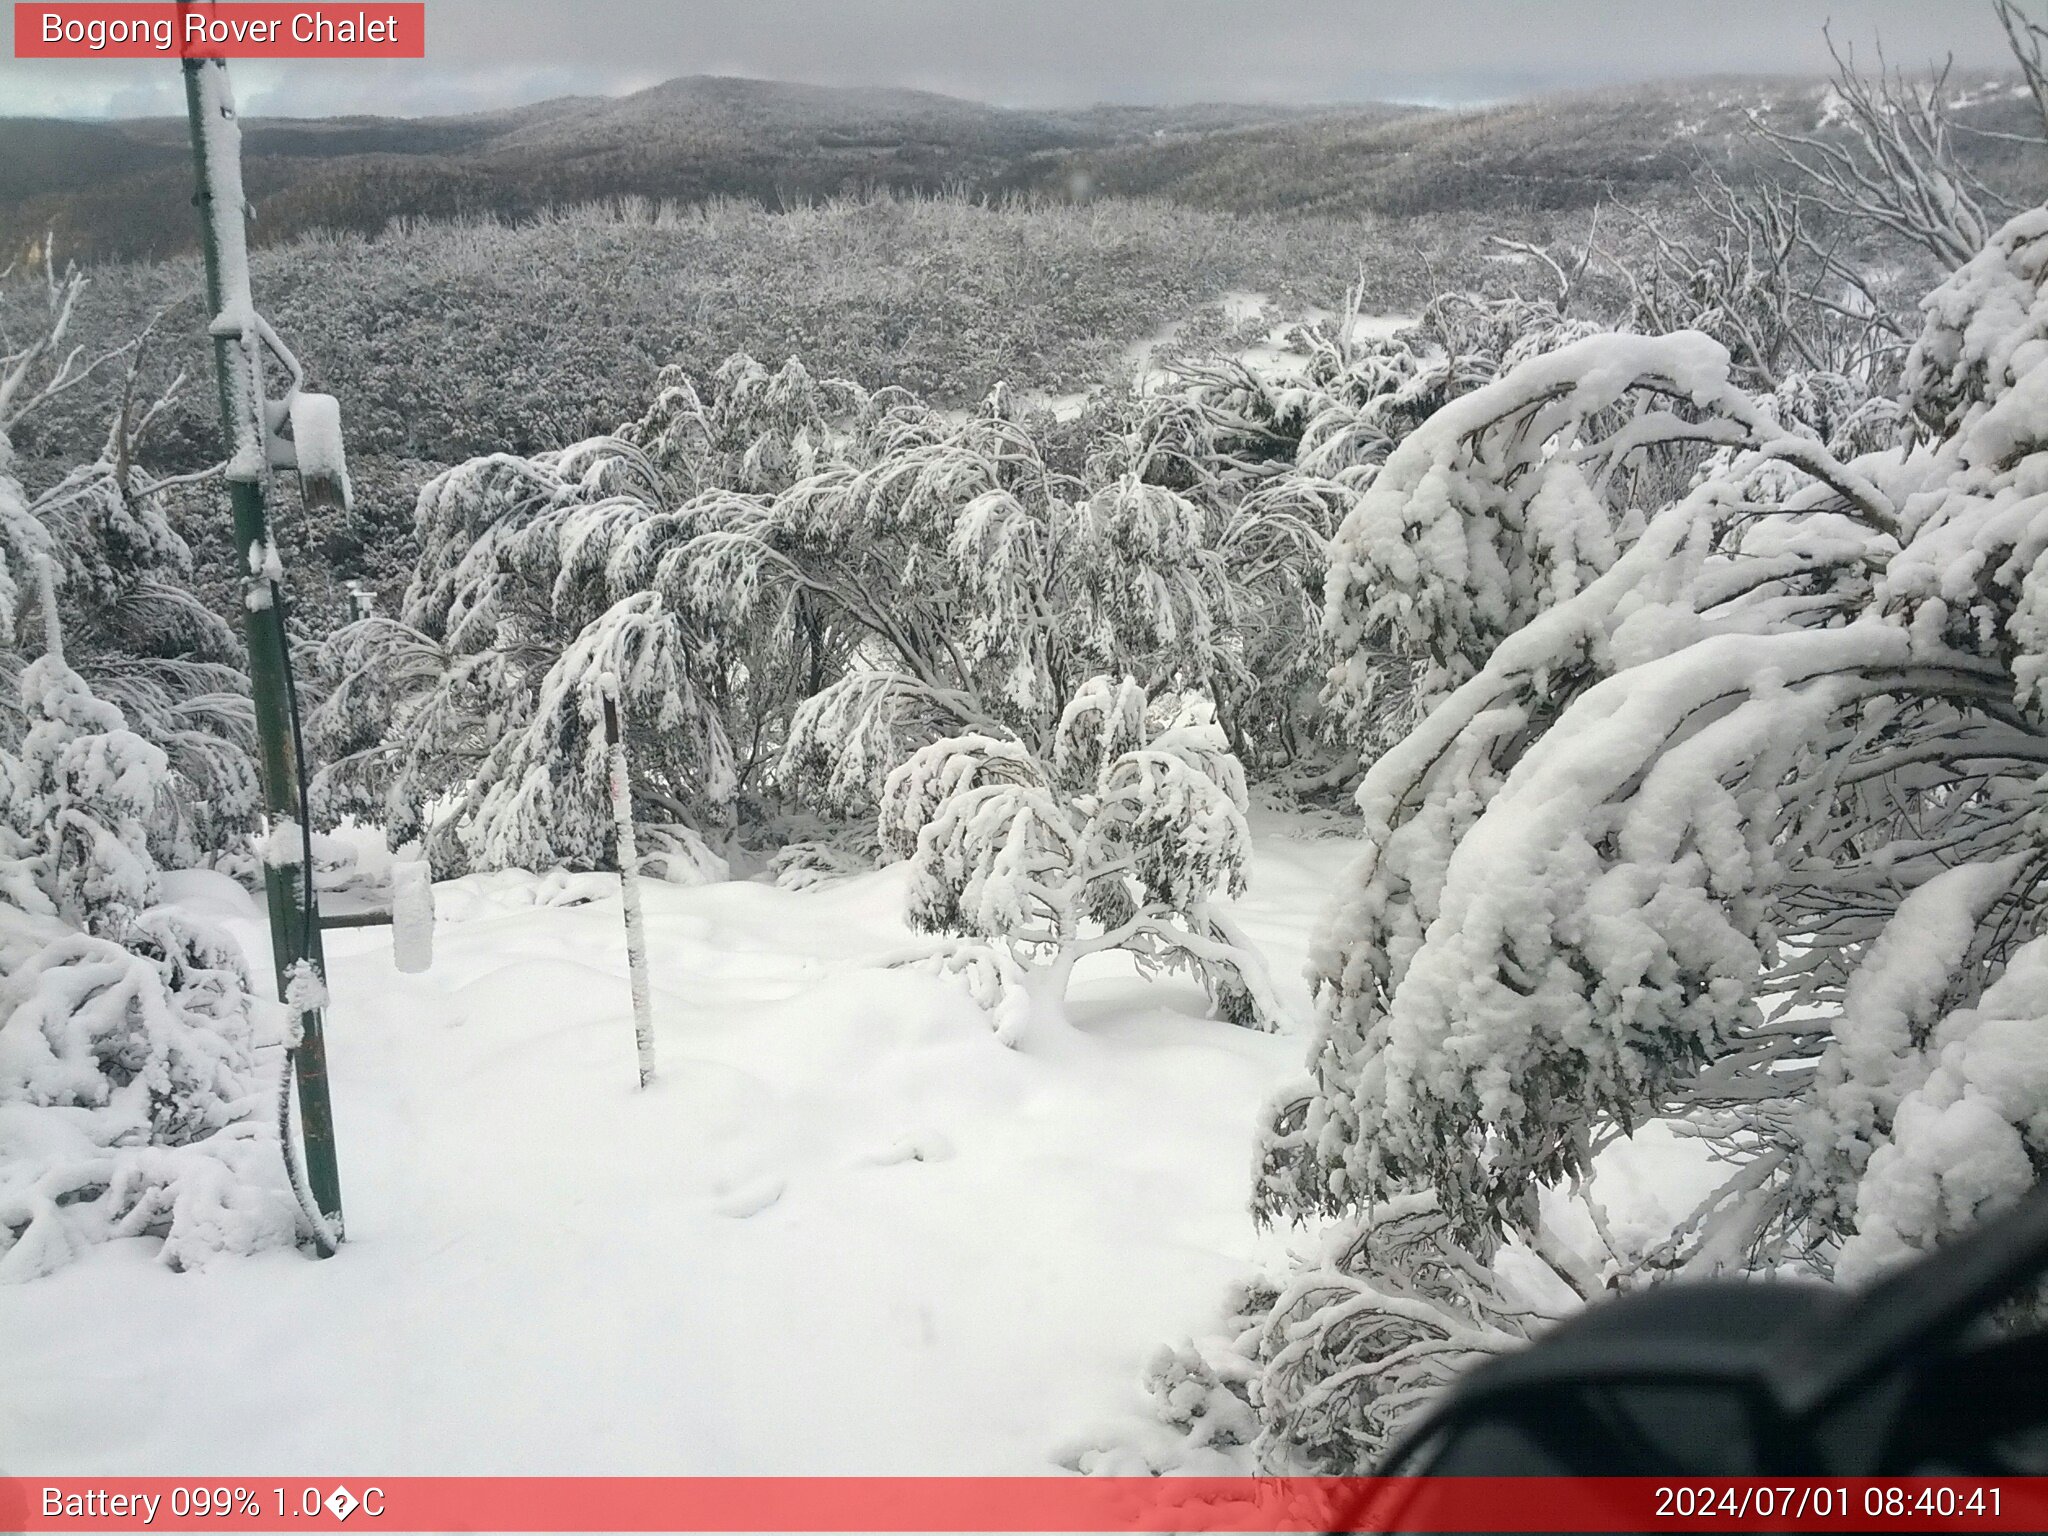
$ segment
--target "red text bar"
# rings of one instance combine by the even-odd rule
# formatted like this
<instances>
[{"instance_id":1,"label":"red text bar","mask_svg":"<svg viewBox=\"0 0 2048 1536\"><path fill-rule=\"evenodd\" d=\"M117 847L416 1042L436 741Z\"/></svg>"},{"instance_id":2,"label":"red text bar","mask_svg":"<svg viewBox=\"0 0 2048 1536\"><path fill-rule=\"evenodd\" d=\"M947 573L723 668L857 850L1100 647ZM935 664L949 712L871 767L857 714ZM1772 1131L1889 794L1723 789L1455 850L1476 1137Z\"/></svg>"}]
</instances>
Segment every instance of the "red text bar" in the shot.
<instances>
[{"instance_id":1,"label":"red text bar","mask_svg":"<svg viewBox=\"0 0 2048 1536\"><path fill-rule=\"evenodd\" d=\"M199 57L266 58L421 58L425 57L425 6L422 0L356 0L352 3L220 3L63 3L14 5L14 53L17 58L116 59Z\"/></svg>"},{"instance_id":2,"label":"red text bar","mask_svg":"<svg viewBox=\"0 0 2048 1536\"><path fill-rule=\"evenodd\" d=\"M1423 1532L2048 1531L2048 1478L1929 1479L1147 1478L1102 1477L918 1478L383 1478L352 1476L318 1478L0 1480L0 1529L12 1532L172 1531L569 1532L1063 1532L1356 1531Z\"/></svg>"}]
</instances>

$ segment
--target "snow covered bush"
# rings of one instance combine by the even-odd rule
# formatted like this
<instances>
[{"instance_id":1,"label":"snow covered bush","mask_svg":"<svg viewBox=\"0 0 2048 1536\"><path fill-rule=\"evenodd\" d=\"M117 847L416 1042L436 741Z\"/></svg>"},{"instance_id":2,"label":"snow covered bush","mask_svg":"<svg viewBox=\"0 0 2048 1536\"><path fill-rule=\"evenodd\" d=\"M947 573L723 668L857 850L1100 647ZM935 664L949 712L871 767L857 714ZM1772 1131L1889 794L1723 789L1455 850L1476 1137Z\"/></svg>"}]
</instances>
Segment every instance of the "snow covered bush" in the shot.
<instances>
[{"instance_id":1,"label":"snow covered bush","mask_svg":"<svg viewBox=\"0 0 2048 1536\"><path fill-rule=\"evenodd\" d=\"M1270 501L1224 507L1193 499L1154 478L1141 455L1080 480L1052 469L1030 429L999 391L974 417L883 455L867 466L797 484L754 522L703 540L693 600L713 626L747 622L762 603L785 604L806 593L848 646L840 672L795 709L779 771L785 784L825 805L852 811L873 804L885 774L925 742L960 732L1019 739L1046 755L1072 692L1096 673L1129 674L1156 688L1199 687L1227 713L1263 683L1250 670L1269 616L1285 610L1293 582L1296 637L1307 633L1300 574L1319 562L1322 538L1293 508Z\"/></svg>"},{"instance_id":2,"label":"snow covered bush","mask_svg":"<svg viewBox=\"0 0 2048 1536\"><path fill-rule=\"evenodd\" d=\"M1091 472L1135 465L1144 477L1175 488L1233 531L1225 542L1239 571L1227 629L1252 681L1231 697L1226 715L1233 747L1249 765L1297 760L1317 740L1349 745L1357 755L1337 767L1340 778L1412 725L1416 658L1389 645L1355 647L1344 656L1357 681L1340 710L1327 710L1320 695L1329 655L1317 628L1324 599L1324 552L1342 517L1409 433L1449 402L1494 380L1504 368L1599 330L1548 302L1447 293L1430 300L1414 323L1387 337L1364 331L1357 290L1335 320L1294 327L1294 341L1306 358L1298 371L1264 369L1235 361L1179 364L1169 385L1131 400L1118 440L1097 450Z\"/></svg>"},{"instance_id":3,"label":"snow covered bush","mask_svg":"<svg viewBox=\"0 0 2048 1536\"><path fill-rule=\"evenodd\" d=\"M398 619L368 618L337 633L319 657L326 695L309 724L321 768L316 793L327 816L353 812L383 823L395 839L429 831L429 851L442 873L510 865L601 864L607 842L596 680L606 670L619 679L638 811L678 864L704 864L702 838L727 831L780 741L795 700L838 674L847 645L806 594L734 613L747 594L706 594L700 563L714 558L718 539L752 526L787 477L857 460L918 429L892 391L873 398L841 381L815 381L795 362L772 374L741 357L720 368L708 399L672 370L648 412L616 433L529 458L496 454L449 469L422 489L416 513L423 552Z\"/></svg>"},{"instance_id":4,"label":"snow covered bush","mask_svg":"<svg viewBox=\"0 0 2048 1536\"><path fill-rule=\"evenodd\" d=\"M181 1269L219 1252L245 1252L293 1240L295 1212L255 1064L255 1048L278 1039L278 1010L258 1000L232 941L157 906L159 875L149 832L171 814L165 754L127 729L120 709L99 699L54 651L29 662L20 679L30 724L19 757L0 750L0 1074L0 1279L28 1279L61 1265L78 1247L117 1236L161 1236L163 1261Z\"/></svg>"},{"instance_id":5,"label":"snow covered bush","mask_svg":"<svg viewBox=\"0 0 2048 1536\"><path fill-rule=\"evenodd\" d=\"M1314 951L1320 1013L1307 1083L1273 1107L1256 1205L1267 1218L1331 1218L1330 1258L1306 1265L1275 1310L1249 1394L1263 1416L1267 1461L1349 1471L1365 1466L1438 1363L1518 1334L1511 1272L1541 1262L1535 1292L1582 1296L1675 1273L1784 1270L1860 1275L2009 1201L2048 1164L2048 1009L2044 1009L2048 611L2048 208L2019 217L1924 304L1925 327L1906 364L1907 405L1922 440L1848 458L1732 383L1727 351L1698 333L1584 338L1538 356L1440 410L1390 454L1334 541L1325 621L1340 658L1332 698L1344 708L1372 681L1356 659L1390 644L1417 654L1426 717L1369 768L1359 794L1365 847ZM1564 1243L1545 1215L1582 1188L1603 1146L1659 1119L1721 1159L1721 1183L1646 1253ZM1373 1238L1389 1215L1421 1223L1401 1244Z\"/></svg>"},{"instance_id":6,"label":"snow covered bush","mask_svg":"<svg viewBox=\"0 0 2048 1536\"><path fill-rule=\"evenodd\" d=\"M1328 654L1320 627L1333 531L1418 424L1525 360L1555 352L1593 329L1549 303L1445 295L1397 337L1367 336L1354 313L1304 332L1300 373L1200 364L1084 417L1080 453L1000 388L964 418L933 411L909 395L734 357L701 382L670 368L645 413L612 434L532 457L492 454L438 475L419 495L421 558L399 617L366 619L334 636L317 659L324 699L310 723L319 797L328 816L354 813L405 839L424 831L438 870L604 862L593 688L604 655L624 682L639 820L684 843L774 842L804 817L866 818L892 770L930 742L966 734L1015 741L1050 762L1063 707L1087 677L1129 675L1150 691L1199 690L1246 772L1308 768L1301 785L1340 783L1402 732L1435 686L1430 655L1380 622L1344 642L1342 685L1327 690ZM1559 480L1531 512L1558 568L1519 600L1546 603L1608 557L1568 488ZM1676 451L1622 450L1630 483L1661 474L1660 494L1698 465L1683 433ZM1823 389L1787 386L1783 415L1853 416ZM1520 538L1518 508L1503 514L1503 538ZM1517 451L1545 452L1541 430Z\"/></svg>"},{"instance_id":7,"label":"snow covered bush","mask_svg":"<svg viewBox=\"0 0 2048 1536\"><path fill-rule=\"evenodd\" d=\"M294 1241L296 1214L269 1110L276 1090L257 1076L256 1047L276 1040L279 1010L257 998L232 942L161 910L140 915L123 945L69 930L54 920L0 909L0 1280L28 1280L61 1266L84 1246L118 1237L158 1237L160 1261L180 1270L217 1255L248 1253Z\"/></svg>"},{"instance_id":8,"label":"snow covered bush","mask_svg":"<svg viewBox=\"0 0 2048 1536\"><path fill-rule=\"evenodd\" d=\"M311 725L326 813L356 812L408 837L434 805L432 849L442 869L591 858L598 806L574 766L589 755L591 665L610 655L635 726L634 794L651 820L712 835L791 800L834 815L871 813L888 772L925 743L962 732L1015 737L1046 754L1072 689L1099 672L1136 675L1152 688L1202 688L1234 744L1283 738L1320 674L1311 637L1332 501L1291 491L1193 499L1162 482L1160 455L1125 451L1087 481L1053 470L1028 424L1001 390L966 420L950 421L898 390L877 391L733 358L701 390L673 369L646 414L611 435L531 458L495 454L446 472L422 490L417 513L424 554L398 619L368 619L337 634L320 657L326 696Z\"/></svg>"},{"instance_id":9,"label":"snow covered bush","mask_svg":"<svg viewBox=\"0 0 2048 1536\"><path fill-rule=\"evenodd\" d=\"M149 827L156 857L187 865L223 849L253 824L257 803L253 721L239 638L192 590L193 556L165 509L166 492L211 473L160 479L140 462L145 439L176 407L185 381L147 367L150 331L84 365L64 345L84 279L74 272L58 277L48 247L40 253L47 290L42 330L0 358L0 748L17 749L35 718L34 707L22 708L21 663L36 628L62 630L67 661L95 694L123 712L128 728L162 755L156 774L166 814ZM99 377L114 385L108 425L95 457L32 487L23 482L13 443L15 429L39 411ZM42 572L49 576L48 603L35 596Z\"/></svg>"},{"instance_id":10,"label":"snow covered bush","mask_svg":"<svg viewBox=\"0 0 2048 1536\"><path fill-rule=\"evenodd\" d=\"M1050 766L1013 740L978 735L944 738L920 749L888 776L878 824L885 853L912 861L909 916L914 927L950 938L926 959L943 972L962 976L994 1015L1001 1038L1014 1042L1036 1020L1059 1019L1074 966L1091 954L1115 950L1132 955L1143 972L1184 969L1203 982L1220 1017L1257 1028L1276 1028L1280 1016L1261 958L1212 900L1242 891L1249 847L1243 775L1204 699L1172 696L1151 702L1133 679L1089 678L1063 712Z\"/></svg>"},{"instance_id":11,"label":"snow covered bush","mask_svg":"<svg viewBox=\"0 0 2048 1536\"><path fill-rule=\"evenodd\" d=\"M13 834L17 871L8 883L27 909L53 912L70 925L122 943L140 913L157 901L157 866L150 849L150 828L164 820L168 801L165 754L127 729L120 710L93 695L58 653L31 661L21 675L23 702L32 721L17 759L0 749L0 783L7 791L5 813ZM29 906L29 887L42 899Z\"/></svg>"}]
</instances>

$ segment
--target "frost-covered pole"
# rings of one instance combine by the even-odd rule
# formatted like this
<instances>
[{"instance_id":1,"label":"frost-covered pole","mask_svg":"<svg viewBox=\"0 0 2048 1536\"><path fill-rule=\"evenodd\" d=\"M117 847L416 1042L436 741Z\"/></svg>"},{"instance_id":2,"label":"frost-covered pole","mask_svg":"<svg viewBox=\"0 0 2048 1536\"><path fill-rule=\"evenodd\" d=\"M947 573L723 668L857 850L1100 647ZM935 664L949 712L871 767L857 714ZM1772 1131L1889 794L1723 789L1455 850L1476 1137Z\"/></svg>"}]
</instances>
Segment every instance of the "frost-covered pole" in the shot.
<instances>
[{"instance_id":1,"label":"frost-covered pole","mask_svg":"<svg viewBox=\"0 0 2048 1536\"><path fill-rule=\"evenodd\" d=\"M293 729L289 651L279 581L282 571L267 522L266 487L270 472L262 382L263 340L250 289L238 125L223 60L186 58L183 63L223 432L229 455L226 473L238 550L245 566L244 626L259 745L259 767L269 835L263 844L266 893L279 997L295 1010L292 1060L297 1082L306 1179L325 1228L314 1235L323 1256L342 1233L342 1209L322 1028L325 965L310 862L293 849L303 844L300 769Z\"/></svg>"},{"instance_id":2,"label":"frost-covered pole","mask_svg":"<svg viewBox=\"0 0 2048 1536\"><path fill-rule=\"evenodd\" d=\"M624 919L640 1083L643 1088L653 1079L655 1069L651 1005L637 843L633 823L627 755L620 726L616 679L607 673L600 681L607 752L609 788L621 875Z\"/></svg>"}]
</instances>

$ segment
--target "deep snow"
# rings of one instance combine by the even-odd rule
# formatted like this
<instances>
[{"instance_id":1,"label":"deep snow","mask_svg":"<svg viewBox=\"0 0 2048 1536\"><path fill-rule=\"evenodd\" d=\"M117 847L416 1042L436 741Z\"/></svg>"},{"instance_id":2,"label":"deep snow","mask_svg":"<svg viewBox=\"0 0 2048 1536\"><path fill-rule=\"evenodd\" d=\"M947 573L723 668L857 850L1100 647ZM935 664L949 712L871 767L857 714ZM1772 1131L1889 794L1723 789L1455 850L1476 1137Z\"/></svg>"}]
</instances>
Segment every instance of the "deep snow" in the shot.
<instances>
[{"instance_id":1,"label":"deep snow","mask_svg":"<svg viewBox=\"0 0 2048 1536\"><path fill-rule=\"evenodd\" d=\"M0 1298L0 1437L7 1472L244 1475L370 1467L383 1475L438 1473L1049 1473L1076 1436L1136 1412L1139 1368L1158 1345L1207 1328L1225 1287L1263 1244L1245 1211L1257 1106L1300 1062L1304 1042L1210 1022L1194 985L1139 980L1111 957L1075 980L1072 1032L1006 1048L951 983L870 963L905 944L900 868L797 893L752 883L646 888L661 1076L638 1093L616 879L490 876L442 884L432 970L400 975L387 929L331 931L330 1054L350 1242L325 1264L284 1252L173 1275L144 1240L121 1241ZM1307 930L1350 843L1266 836L1243 917L1299 1009ZM265 948L258 909L224 877L172 875L169 895L227 920L254 956Z\"/></svg>"},{"instance_id":2,"label":"deep snow","mask_svg":"<svg viewBox=\"0 0 2048 1536\"><path fill-rule=\"evenodd\" d=\"M1143 1365L1162 1346L1214 1331L1228 1285L1255 1268L1273 1274L1309 1234L1257 1232L1247 1211L1259 1105L1302 1067L1309 1004L1303 969L1310 933L1357 851L1349 815L1290 816L1255 810L1252 887L1233 912L1270 963L1296 1033L1268 1036L1212 1021L1192 981L1141 979L1115 954L1084 965L1069 994L1073 1029L1005 1047L955 983L876 963L905 949L903 866L794 892L755 882L645 886L660 1076L639 1092L616 876L489 874L438 884L432 969L401 975L388 929L331 930L329 1052L350 1241L326 1263L282 1251L172 1274L147 1238L113 1242L51 1276L0 1291L0 1474L249 1476L365 1469L380 1474L1053 1474L1093 1449L1172 1446L1138 1388ZM1654 1125L1601 1157L1599 1188L1617 1237L1649 1242L1706 1189L1703 1156ZM223 875L167 874L165 899L226 924L263 972L268 938L254 900ZM1561 1198L1547 1203L1561 1230L1593 1252L1590 1222Z\"/></svg>"}]
</instances>

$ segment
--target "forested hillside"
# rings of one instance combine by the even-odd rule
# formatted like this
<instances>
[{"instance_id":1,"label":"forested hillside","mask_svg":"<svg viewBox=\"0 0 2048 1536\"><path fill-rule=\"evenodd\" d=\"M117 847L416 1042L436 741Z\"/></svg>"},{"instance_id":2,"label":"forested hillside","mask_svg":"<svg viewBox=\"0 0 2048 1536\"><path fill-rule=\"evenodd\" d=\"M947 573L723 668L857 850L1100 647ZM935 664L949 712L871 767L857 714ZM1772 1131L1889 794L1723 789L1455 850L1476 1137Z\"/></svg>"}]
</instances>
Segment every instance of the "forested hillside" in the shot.
<instances>
[{"instance_id":1,"label":"forested hillside","mask_svg":"<svg viewBox=\"0 0 2048 1536\"><path fill-rule=\"evenodd\" d=\"M1218 211L1362 216L1481 212L1504 217L1682 195L1697 165L1766 164L1745 132L1750 118L1805 132L1830 119L1830 88L1825 80L1752 78L1622 87L1458 111L1375 104L1119 106L1037 111L998 108L922 91L841 89L695 76L619 98L563 98L502 112L443 118L254 119L247 125L248 185L261 210L251 238L265 246L317 229L375 232L394 220L448 217L527 218L547 208L629 196L684 203L733 196L776 209L879 190L991 198L1020 192L1063 201L1140 195ZM0 249L19 249L51 230L80 259L169 256L191 248L187 154L178 120L92 123L0 118ZM2030 108L2003 76L1958 86L1958 120L1977 132L1958 141L1965 158L2005 183L2034 174L2007 135Z\"/></svg>"},{"instance_id":2,"label":"forested hillside","mask_svg":"<svg viewBox=\"0 0 2048 1536\"><path fill-rule=\"evenodd\" d=\"M264 245L315 229L376 231L395 218L522 217L550 208L621 196L685 202L736 196L774 209L866 191L997 193L1026 186L1063 184L1062 155L1085 148L1200 140L1244 125L1328 115L1369 123L1404 110L1384 107L1294 108L1260 106L1112 107L1054 112L1002 109L927 92L822 88L756 80L692 76L619 98L562 98L508 111L447 118L252 119L246 129L248 187L263 209L252 236ZM189 163L182 119L96 123L0 118L0 249L17 249L51 229L81 259L167 256L191 249Z\"/></svg>"}]
</instances>

